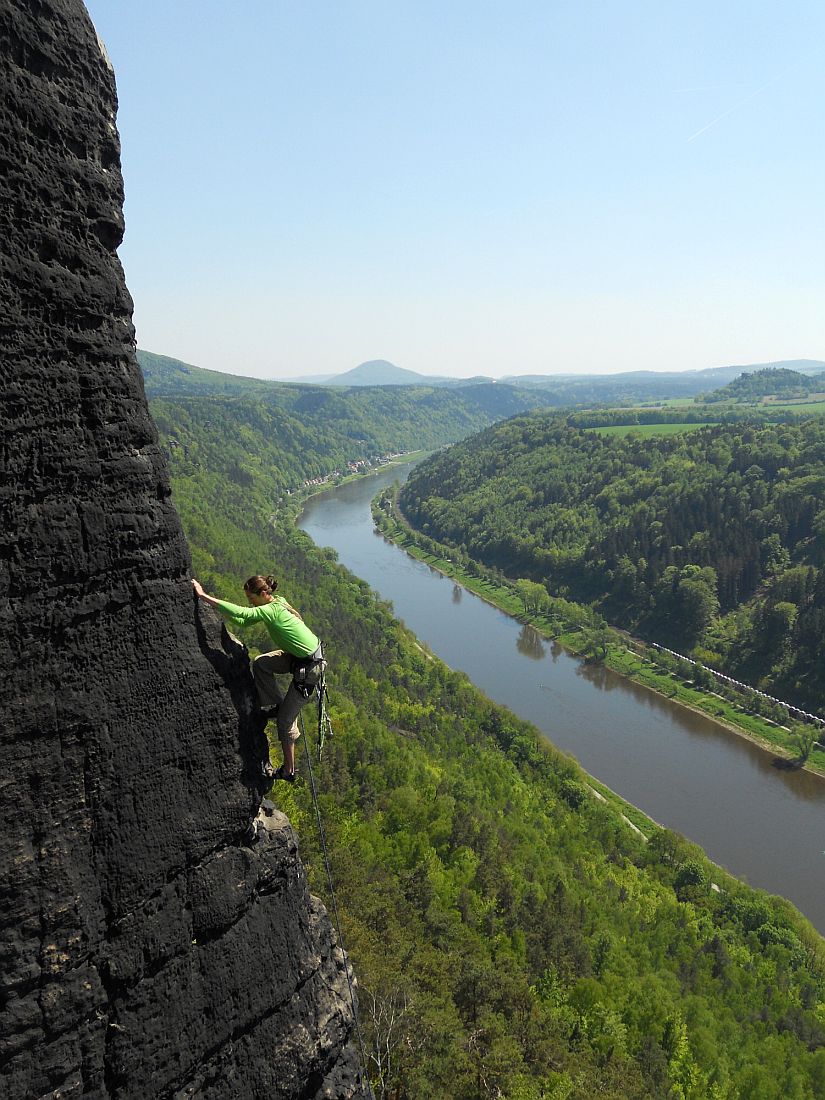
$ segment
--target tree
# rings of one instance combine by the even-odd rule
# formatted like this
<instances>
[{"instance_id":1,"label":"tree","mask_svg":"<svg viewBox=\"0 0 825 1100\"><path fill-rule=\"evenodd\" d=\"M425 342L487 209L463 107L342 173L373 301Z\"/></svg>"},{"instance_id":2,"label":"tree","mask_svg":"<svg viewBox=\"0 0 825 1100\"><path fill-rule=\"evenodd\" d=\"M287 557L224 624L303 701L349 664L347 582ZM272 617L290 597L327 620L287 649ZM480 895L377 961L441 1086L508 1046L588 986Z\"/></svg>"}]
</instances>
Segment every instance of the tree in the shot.
<instances>
[{"instance_id":1,"label":"tree","mask_svg":"<svg viewBox=\"0 0 825 1100\"><path fill-rule=\"evenodd\" d=\"M548 606L548 593L543 585L523 578L516 581L515 588L526 614L538 614Z\"/></svg>"},{"instance_id":2,"label":"tree","mask_svg":"<svg viewBox=\"0 0 825 1100\"><path fill-rule=\"evenodd\" d=\"M788 567L790 560L790 556L787 550L783 545L779 535L774 532L762 541L760 548L760 554L763 573L767 575L773 575L778 574Z\"/></svg>"},{"instance_id":3,"label":"tree","mask_svg":"<svg viewBox=\"0 0 825 1100\"><path fill-rule=\"evenodd\" d=\"M683 643L688 648L693 648L702 638L719 611L719 601L717 593L717 579L715 570L711 567L700 567L693 565L687 565L681 571L677 586L677 611Z\"/></svg>"},{"instance_id":4,"label":"tree","mask_svg":"<svg viewBox=\"0 0 825 1100\"><path fill-rule=\"evenodd\" d=\"M804 764L809 758L814 746L817 742L818 738L818 731L815 727L802 723L793 723L790 736L797 750L799 763Z\"/></svg>"},{"instance_id":5,"label":"tree","mask_svg":"<svg viewBox=\"0 0 825 1100\"><path fill-rule=\"evenodd\" d=\"M681 864L677 872L674 883L674 888L680 901L695 901L707 893L709 882L708 874L701 860L690 859Z\"/></svg>"},{"instance_id":6,"label":"tree","mask_svg":"<svg viewBox=\"0 0 825 1100\"><path fill-rule=\"evenodd\" d=\"M592 628L584 630L585 642L581 651L588 663L603 663L607 657L611 635L610 629L605 622Z\"/></svg>"},{"instance_id":7,"label":"tree","mask_svg":"<svg viewBox=\"0 0 825 1100\"><path fill-rule=\"evenodd\" d=\"M371 1038L369 1057L373 1070L371 1077L375 1085L375 1094L378 1100L384 1100L404 1079L402 1060L405 1054L414 1057L421 1040L412 1000L406 989L396 986L388 990L377 992L362 988L360 995L361 1005L370 1025Z\"/></svg>"},{"instance_id":8,"label":"tree","mask_svg":"<svg viewBox=\"0 0 825 1100\"><path fill-rule=\"evenodd\" d=\"M779 660L787 648L798 614L798 609L793 603L786 601L764 604L758 615L756 625L757 643L763 651L774 655L774 663Z\"/></svg>"}]
</instances>

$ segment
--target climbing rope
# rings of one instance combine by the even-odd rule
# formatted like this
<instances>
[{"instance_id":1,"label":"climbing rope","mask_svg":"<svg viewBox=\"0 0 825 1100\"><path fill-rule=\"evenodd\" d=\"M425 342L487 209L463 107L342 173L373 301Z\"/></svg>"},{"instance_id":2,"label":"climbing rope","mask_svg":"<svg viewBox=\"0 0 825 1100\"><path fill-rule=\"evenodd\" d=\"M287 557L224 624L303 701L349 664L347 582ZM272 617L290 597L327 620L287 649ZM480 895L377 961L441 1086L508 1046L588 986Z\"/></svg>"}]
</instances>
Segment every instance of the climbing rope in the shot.
<instances>
[{"instance_id":1,"label":"climbing rope","mask_svg":"<svg viewBox=\"0 0 825 1100\"><path fill-rule=\"evenodd\" d=\"M338 939L344 957L346 974L354 1020L360 1048L362 1077L368 1100L375 1100L367 1072L368 1063L351 976L349 960L341 930L336 898L333 884L328 853L311 760L311 754L304 727L303 716L299 711L299 722L304 743L305 755L309 772L310 788L315 812L318 831L324 862ZM321 710L326 711L323 696L319 695L319 763L322 746L321 738L322 726ZM332 732L330 727L328 732L330 736Z\"/></svg>"}]
</instances>

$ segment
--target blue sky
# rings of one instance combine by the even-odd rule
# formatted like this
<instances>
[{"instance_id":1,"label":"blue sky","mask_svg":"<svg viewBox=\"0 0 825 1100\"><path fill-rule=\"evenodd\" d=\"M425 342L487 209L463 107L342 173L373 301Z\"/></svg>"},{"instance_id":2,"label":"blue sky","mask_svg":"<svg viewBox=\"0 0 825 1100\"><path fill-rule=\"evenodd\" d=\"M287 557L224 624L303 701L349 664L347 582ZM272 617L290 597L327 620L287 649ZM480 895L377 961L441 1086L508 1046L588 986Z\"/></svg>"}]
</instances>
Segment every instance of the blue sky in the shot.
<instances>
[{"instance_id":1,"label":"blue sky","mask_svg":"<svg viewBox=\"0 0 825 1100\"><path fill-rule=\"evenodd\" d=\"M213 369L266 377L340 372L373 357L425 373L458 375L686 369L804 357L825 359L825 94L821 60L825 7L819 0L787 3L661 0L507 0L289 0L86 0L113 61L118 82L127 230L120 252L133 298L139 346Z\"/></svg>"}]
</instances>

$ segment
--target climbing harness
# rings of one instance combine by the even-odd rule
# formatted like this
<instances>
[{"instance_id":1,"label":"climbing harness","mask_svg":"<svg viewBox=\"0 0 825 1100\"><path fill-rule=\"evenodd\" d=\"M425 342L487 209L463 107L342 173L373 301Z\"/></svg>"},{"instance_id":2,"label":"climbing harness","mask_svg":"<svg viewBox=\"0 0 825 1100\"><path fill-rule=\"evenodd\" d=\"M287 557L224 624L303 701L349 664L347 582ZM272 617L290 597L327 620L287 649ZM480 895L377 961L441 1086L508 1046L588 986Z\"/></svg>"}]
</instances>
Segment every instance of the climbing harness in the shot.
<instances>
[{"instance_id":1,"label":"climbing harness","mask_svg":"<svg viewBox=\"0 0 825 1100\"><path fill-rule=\"evenodd\" d=\"M363 1083L368 1100L374 1100L374 1095L367 1073L368 1063L352 981L350 964L341 929L324 830L318 799L311 759L311 754L305 732L302 713L298 717L303 738L311 791L320 843L326 872L329 892L339 944L344 957L346 974L354 1020L360 1048L362 1075ZM321 727L321 714L325 709L324 699L326 694L322 678L319 693L319 739ZM319 763L320 761L321 746L319 742Z\"/></svg>"},{"instance_id":2,"label":"climbing harness","mask_svg":"<svg viewBox=\"0 0 825 1100\"><path fill-rule=\"evenodd\" d=\"M302 695L304 699L308 699L314 689L323 679L326 663L323 652L323 643L319 643L318 647L314 653L304 657L293 656L291 664L292 668L293 683L297 691Z\"/></svg>"},{"instance_id":3,"label":"climbing harness","mask_svg":"<svg viewBox=\"0 0 825 1100\"><path fill-rule=\"evenodd\" d=\"M321 642L315 652L305 657L292 657L293 684L298 692L304 699L308 700L313 691L317 691L317 705L318 721L317 726L318 760L321 761L325 739L334 735L328 710L328 693L326 688L325 673L327 663L324 657L323 643Z\"/></svg>"}]
</instances>

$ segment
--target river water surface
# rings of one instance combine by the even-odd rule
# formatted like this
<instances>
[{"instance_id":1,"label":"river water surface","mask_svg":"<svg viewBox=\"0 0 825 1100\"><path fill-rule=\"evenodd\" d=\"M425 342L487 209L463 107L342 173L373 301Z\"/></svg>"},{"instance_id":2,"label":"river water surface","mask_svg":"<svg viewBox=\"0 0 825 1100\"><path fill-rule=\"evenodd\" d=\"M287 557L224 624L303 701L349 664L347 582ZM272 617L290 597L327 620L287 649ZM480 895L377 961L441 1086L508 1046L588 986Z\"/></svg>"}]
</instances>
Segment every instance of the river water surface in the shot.
<instances>
[{"instance_id":1,"label":"river water surface","mask_svg":"<svg viewBox=\"0 0 825 1100\"><path fill-rule=\"evenodd\" d=\"M298 522L317 544L335 549L341 562L392 603L396 614L449 665L466 673L488 696L536 725L555 745L573 754L585 769L656 820L699 843L713 860L752 885L786 896L825 933L825 780L807 772L777 770L771 755L707 719L605 669L586 666L560 648L389 543L373 528L370 499L385 486L408 475L411 465L392 468L311 498Z\"/></svg>"}]
</instances>

